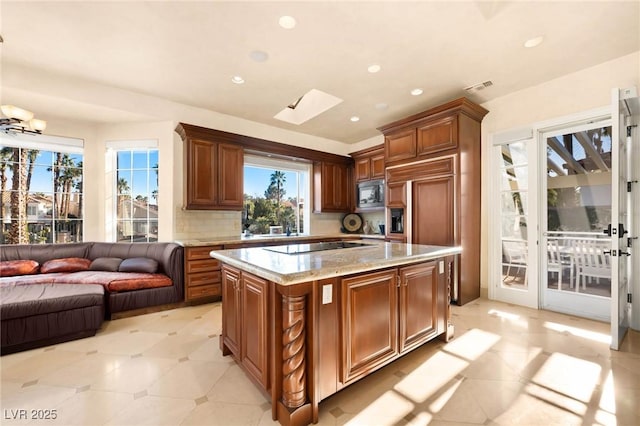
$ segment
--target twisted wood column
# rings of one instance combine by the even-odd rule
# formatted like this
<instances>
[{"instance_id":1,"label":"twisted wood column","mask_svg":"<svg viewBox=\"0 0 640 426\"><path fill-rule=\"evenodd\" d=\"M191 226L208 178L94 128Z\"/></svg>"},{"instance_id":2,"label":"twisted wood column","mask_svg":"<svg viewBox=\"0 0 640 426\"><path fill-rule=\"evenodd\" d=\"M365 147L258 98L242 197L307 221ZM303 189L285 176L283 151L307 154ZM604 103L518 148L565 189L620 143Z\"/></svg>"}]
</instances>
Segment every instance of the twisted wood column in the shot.
<instances>
[{"instance_id":1,"label":"twisted wood column","mask_svg":"<svg viewBox=\"0 0 640 426\"><path fill-rule=\"evenodd\" d=\"M282 343L283 343L282 364L283 381L282 384L282 400L284 405L289 408L298 408L305 404L307 398L306 391L306 384L305 371L306 367L305 354L305 312L306 296L287 296L283 295L282 300L283 328Z\"/></svg>"}]
</instances>

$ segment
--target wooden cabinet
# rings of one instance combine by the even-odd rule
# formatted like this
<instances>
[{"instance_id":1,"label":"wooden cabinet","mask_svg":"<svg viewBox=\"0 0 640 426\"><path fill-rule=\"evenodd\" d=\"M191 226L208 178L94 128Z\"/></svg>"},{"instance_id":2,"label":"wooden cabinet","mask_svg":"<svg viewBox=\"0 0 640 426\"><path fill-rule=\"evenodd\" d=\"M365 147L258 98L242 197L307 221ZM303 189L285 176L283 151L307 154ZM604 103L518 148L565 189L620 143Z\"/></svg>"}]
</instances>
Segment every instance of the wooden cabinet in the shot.
<instances>
[{"instance_id":1,"label":"wooden cabinet","mask_svg":"<svg viewBox=\"0 0 640 426\"><path fill-rule=\"evenodd\" d=\"M384 146L380 145L350 154L354 158L355 166L355 170L354 174L356 183L359 182L377 179L384 179L385 173L385 167Z\"/></svg>"},{"instance_id":2,"label":"wooden cabinet","mask_svg":"<svg viewBox=\"0 0 640 426\"><path fill-rule=\"evenodd\" d=\"M480 296L480 261L482 254L480 249L481 149L481 121L488 111L465 98L461 98L379 128L385 136L386 174L388 191L387 218L391 217L389 209L398 205L402 195L402 182L408 185L405 193L411 201L407 208L411 213L411 223L405 223L411 230L411 244L457 245L462 246L462 254L454 267L454 282L452 286L452 300L459 304L464 304ZM397 195L391 193L397 187Z\"/></svg>"},{"instance_id":3,"label":"wooden cabinet","mask_svg":"<svg viewBox=\"0 0 640 426\"><path fill-rule=\"evenodd\" d=\"M423 123L418 125L417 130L417 143L416 154L419 156L457 148L458 144L457 117L456 115L431 120L427 120Z\"/></svg>"},{"instance_id":4,"label":"wooden cabinet","mask_svg":"<svg viewBox=\"0 0 640 426\"><path fill-rule=\"evenodd\" d=\"M242 289L241 282L241 271L224 264L222 271L222 298L223 302L222 319L222 339L223 347L225 347L233 354L236 359L240 359L240 354L242 330L242 308L241 293ZM228 354L223 350L224 355Z\"/></svg>"},{"instance_id":5,"label":"wooden cabinet","mask_svg":"<svg viewBox=\"0 0 640 426\"><path fill-rule=\"evenodd\" d=\"M402 208L406 207L407 200L406 187L406 182L395 182L387 184L387 190L386 207L395 207Z\"/></svg>"},{"instance_id":6,"label":"wooden cabinet","mask_svg":"<svg viewBox=\"0 0 640 426\"><path fill-rule=\"evenodd\" d=\"M222 344L224 353L226 347L243 366L252 378L265 389L269 387L268 366L268 315L269 311L268 302L268 281L226 265L222 269L223 308L222 317Z\"/></svg>"},{"instance_id":7,"label":"wooden cabinet","mask_svg":"<svg viewBox=\"0 0 640 426\"><path fill-rule=\"evenodd\" d=\"M242 322L242 332L241 361L251 375L266 389L268 385L268 368L267 364L268 344L267 338L268 324L267 320L268 308L268 281L250 274L242 273L241 284Z\"/></svg>"},{"instance_id":8,"label":"wooden cabinet","mask_svg":"<svg viewBox=\"0 0 640 426\"><path fill-rule=\"evenodd\" d=\"M413 239L416 243L448 246L456 244L455 233L455 196L454 176L446 176L420 180L412 182L412 215L413 219L412 228Z\"/></svg>"},{"instance_id":9,"label":"wooden cabinet","mask_svg":"<svg viewBox=\"0 0 640 426\"><path fill-rule=\"evenodd\" d=\"M342 164L326 162L316 162L314 165L314 212L348 212L351 210L353 195L350 173L350 167L346 164Z\"/></svg>"},{"instance_id":10,"label":"wooden cabinet","mask_svg":"<svg viewBox=\"0 0 640 426\"><path fill-rule=\"evenodd\" d=\"M415 127L407 129L402 129L385 133L385 144L384 142L385 158L387 163L404 160L411 159L416 156L416 131Z\"/></svg>"},{"instance_id":11,"label":"wooden cabinet","mask_svg":"<svg viewBox=\"0 0 640 426\"><path fill-rule=\"evenodd\" d=\"M343 379L345 383L355 379L367 373L397 356L399 352L398 347L397 329L398 319L398 292L396 284L397 269L366 274L348 278L342 280L343 345Z\"/></svg>"},{"instance_id":12,"label":"wooden cabinet","mask_svg":"<svg viewBox=\"0 0 640 426\"><path fill-rule=\"evenodd\" d=\"M443 261L432 261L409 266L349 277L342 279L342 308L343 344L342 379L344 384L357 379L386 364L397 357L431 339L444 331L442 324L437 318L445 313L439 313L438 287L446 286L446 269Z\"/></svg>"},{"instance_id":13,"label":"wooden cabinet","mask_svg":"<svg viewBox=\"0 0 640 426\"><path fill-rule=\"evenodd\" d=\"M429 262L399 269L399 287L400 291L399 300L399 350L401 354L429 340L442 331L438 329L439 308L438 303L438 262Z\"/></svg>"},{"instance_id":14,"label":"wooden cabinet","mask_svg":"<svg viewBox=\"0 0 640 426\"><path fill-rule=\"evenodd\" d=\"M210 251L223 249L221 246L198 246L198 247L185 247L185 301L190 302L207 300L221 295L221 268L220 261L214 259L209 256Z\"/></svg>"},{"instance_id":15,"label":"wooden cabinet","mask_svg":"<svg viewBox=\"0 0 640 426\"><path fill-rule=\"evenodd\" d=\"M241 210L243 206L243 166L244 152L241 146L225 143L220 143L194 138L185 138L185 171L186 175L185 202L185 207L189 209L206 210L210 209L223 210Z\"/></svg>"}]
</instances>

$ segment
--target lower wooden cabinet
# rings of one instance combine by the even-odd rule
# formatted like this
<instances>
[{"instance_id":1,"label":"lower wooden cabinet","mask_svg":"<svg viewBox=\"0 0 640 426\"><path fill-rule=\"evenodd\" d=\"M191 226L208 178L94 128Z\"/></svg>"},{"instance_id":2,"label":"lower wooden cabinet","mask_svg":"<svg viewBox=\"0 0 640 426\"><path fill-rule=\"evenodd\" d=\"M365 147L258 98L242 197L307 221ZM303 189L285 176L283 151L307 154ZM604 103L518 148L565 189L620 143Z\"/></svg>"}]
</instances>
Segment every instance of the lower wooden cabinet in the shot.
<instances>
[{"instance_id":1,"label":"lower wooden cabinet","mask_svg":"<svg viewBox=\"0 0 640 426\"><path fill-rule=\"evenodd\" d=\"M445 268L444 261L441 266L438 260L409 266L344 278L341 283L342 297L342 333L343 338L342 365L342 379L345 384L369 373L444 331L439 329L439 302L443 299L438 297L438 288L446 285Z\"/></svg>"},{"instance_id":2,"label":"lower wooden cabinet","mask_svg":"<svg viewBox=\"0 0 640 426\"><path fill-rule=\"evenodd\" d=\"M399 288L400 292L399 303L399 352L403 353L425 342L438 334L438 324L437 320L439 312L438 301L438 262L430 262L406 267L399 269Z\"/></svg>"},{"instance_id":3,"label":"lower wooden cabinet","mask_svg":"<svg viewBox=\"0 0 640 426\"><path fill-rule=\"evenodd\" d=\"M241 279L242 331L241 362L252 376L266 389L268 385L268 342L267 338L268 324L268 281L249 274L243 274Z\"/></svg>"},{"instance_id":4,"label":"lower wooden cabinet","mask_svg":"<svg viewBox=\"0 0 640 426\"><path fill-rule=\"evenodd\" d=\"M221 265L219 260L211 258L209 254L212 250L221 250L222 246L198 246L185 248L185 302L194 302L202 301L221 296L221 277L220 273Z\"/></svg>"},{"instance_id":5,"label":"lower wooden cabinet","mask_svg":"<svg viewBox=\"0 0 640 426\"><path fill-rule=\"evenodd\" d=\"M355 379L369 372L376 367L396 357L399 351L397 334L398 312L397 269L383 271L346 278L342 279L343 353L343 379L345 383Z\"/></svg>"},{"instance_id":6,"label":"lower wooden cabinet","mask_svg":"<svg viewBox=\"0 0 640 426\"><path fill-rule=\"evenodd\" d=\"M223 304L222 327L222 343L245 368L252 378L265 389L269 387L268 374L268 281L243 272L226 264L222 269L222 290Z\"/></svg>"},{"instance_id":7,"label":"lower wooden cabinet","mask_svg":"<svg viewBox=\"0 0 640 426\"><path fill-rule=\"evenodd\" d=\"M222 343L238 360L240 357L242 327L241 272L237 269L225 265L222 270L222 297L223 301L222 320Z\"/></svg>"}]
</instances>

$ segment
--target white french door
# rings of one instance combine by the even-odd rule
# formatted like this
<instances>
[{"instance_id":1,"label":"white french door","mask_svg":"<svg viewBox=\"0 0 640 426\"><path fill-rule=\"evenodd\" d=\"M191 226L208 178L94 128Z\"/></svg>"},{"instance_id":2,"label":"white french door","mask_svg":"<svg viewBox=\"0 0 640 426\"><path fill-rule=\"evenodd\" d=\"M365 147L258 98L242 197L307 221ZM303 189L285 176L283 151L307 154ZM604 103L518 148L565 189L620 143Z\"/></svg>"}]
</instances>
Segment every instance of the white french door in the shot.
<instances>
[{"instance_id":1,"label":"white french door","mask_svg":"<svg viewBox=\"0 0 640 426\"><path fill-rule=\"evenodd\" d=\"M490 298L538 309L538 289L537 234L538 230L537 215L533 214L537 209L537 200L536 185L537 177L536 144L533 138L533 132L531 128L514 130L493 136L494 154L492 159L496 172L491 187L495 188L494 197L495 202L490 214L491 226L496 232L491 232L493 255L493 259L500 259L499 263L493 262L490 273L493 278L493 284L489 289Z\"/></svg>"},{"instance_id":2,"label":"white french door","mask_svg":"<svg viewBox=\"0 0 640 426\"><path fill-rule=\"evenodd\" d=\"M618 172L617 164L614 160L617 151L610 118L608 113L605 117L595 117L581 123L576 123L541 131L539 143L544 175L540 182L541 207L540 214L541 231L540 240L541 280L541 308L609 322L613 279L612 274L613 259L612 252L613 239L605 232L614 218L614 202L617 198L614 182Z\"/></svg>"}]
</instances>

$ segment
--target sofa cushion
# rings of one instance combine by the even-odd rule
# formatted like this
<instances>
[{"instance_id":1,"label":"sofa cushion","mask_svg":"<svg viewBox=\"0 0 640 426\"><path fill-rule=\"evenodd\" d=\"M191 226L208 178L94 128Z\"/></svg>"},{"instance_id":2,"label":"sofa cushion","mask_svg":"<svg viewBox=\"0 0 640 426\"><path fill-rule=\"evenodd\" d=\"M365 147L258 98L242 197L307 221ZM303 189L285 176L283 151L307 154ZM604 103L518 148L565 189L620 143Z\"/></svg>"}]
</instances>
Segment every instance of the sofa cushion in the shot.
<instances>
[{"instance_id":1,"label":"sofa cushion","mask_svg":"<svg viewBox=\"0 0 640 426\"><path fill-rule=\"evenodd\" d=\"M0 288L0 318L4 320L65 311L92 306L101 306L103 302L104 289L98 285L63 285L46 284L42 285L36 285Z\"/></svg>"},{"instance_id":2,"label":"sofa cushion","mask_svg":"<svg viewBox=\"0 0 640 426\"><path fill-rule=\"evenodd\" d=\"M173 285L172 280L167 276L163 274L154 274L129 272L125 273L121 272L91 271L81 271L76 273L62 274L58 275L54 281L57 284L63 284L67 283L76 284L102 284L104 288L110 292L119 292L150 288L167 287Z\"/></svg>"},{"instance_id":3,"label":"sofa cushion","mask_svg":"<svg viewBox=\"0 0 640 426\"><path fill-rule=\"evenodd\" d=\"M11 260L9 261L4 261L0 262L0 277L7 277L25 275L29 275L37 273L39 268L39 263L33 260Z\"/></svg>"},{"instance_id":4,"label":"sofa cushion","mask_svg":"<svg viewBox=\"0 0 640 426\"><path fill-rule=\"evenodd\" d=\"M119 267L119 272L131 272L148 273L152 274L157 272L158 268L158 263L155 259L140 257L135 258L130 258L123 260Z\"/></svg>"},{"instance_id":5,"label":"sofa cushion","mask_svg":"<svg viewBox=\"0 0 640 426\"><path fill-rule=\"evenodd\" d=\"M89 270L96 271L100 271L117 272L121 263L123 262L123 258L111 257L99 257L101 258L94 259L91 263Z\"/></svg>"},{"instance_id":6,"label":"sofa cushion","mask_svg":"<svg viewBox=\"0 0 640 426\"><path fill-rule=\"evenodd\" d=\"M56 278L67 275L67 273L52 273L48 274L41 274L27 275L8 277L0 277L0 287L11 286L25 285L42 284L53 284Z\"/></svg>"},{"instance_id":7,"label":"sofa cushion","mask_svg":"<svg viewBox=\"0 0 640 426\"><path fill-rule=\"evenodd\" d=\"M42 274L57 272L71 272L84 271L89 269L91 264L91 259L71 257L67 258L54 259L47 261L41 266L40 271Z\"/></svg>"}]
</instances>

